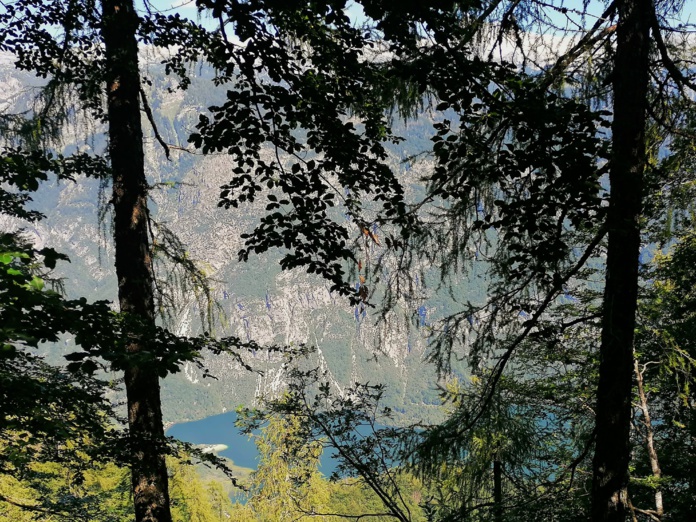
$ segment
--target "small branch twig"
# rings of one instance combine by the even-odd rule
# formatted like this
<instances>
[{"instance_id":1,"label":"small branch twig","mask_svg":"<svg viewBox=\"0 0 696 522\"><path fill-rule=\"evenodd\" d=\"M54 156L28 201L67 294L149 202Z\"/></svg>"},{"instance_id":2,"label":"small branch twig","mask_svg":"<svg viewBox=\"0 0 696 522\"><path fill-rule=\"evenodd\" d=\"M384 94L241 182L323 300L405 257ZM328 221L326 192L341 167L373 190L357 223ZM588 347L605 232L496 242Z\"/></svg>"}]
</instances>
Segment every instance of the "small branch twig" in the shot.
<instances>
[{"instance_id":1,"label":"small branch twig","mask_svg":"<svg viewBox=\"0 0 696 522\"><path fill-rule=\"evenodd\" d=\"M523 330L509 345L494 367L493 372L486 385L488 391L479 403L478 410L471 420L467 422L461 431L466 431L475 425L476 422L481 418L494 396L498 383L502 377L505 368L513 353L531 331L538 323L541 317L566 282L582 268L608 231L603 227L588 246L582 256L569 272L552 287L539 307L533 315L527 322Z\"/></svg>"},{"instance_id":2,"label":"small branch twig","mask_svg":"<svg viewBox=\"0 0 696 522\"><path fill-rule=\"evenodd\" d=\"M144 111L151 125L156 139L162 147L165 153L166 158L170 161L170 149L168 144L164 141L159 132L156 124L154 118L152 111L147 100L147 97L143 88L141 84L139 91Z\"/></svg>"}]
</instances>

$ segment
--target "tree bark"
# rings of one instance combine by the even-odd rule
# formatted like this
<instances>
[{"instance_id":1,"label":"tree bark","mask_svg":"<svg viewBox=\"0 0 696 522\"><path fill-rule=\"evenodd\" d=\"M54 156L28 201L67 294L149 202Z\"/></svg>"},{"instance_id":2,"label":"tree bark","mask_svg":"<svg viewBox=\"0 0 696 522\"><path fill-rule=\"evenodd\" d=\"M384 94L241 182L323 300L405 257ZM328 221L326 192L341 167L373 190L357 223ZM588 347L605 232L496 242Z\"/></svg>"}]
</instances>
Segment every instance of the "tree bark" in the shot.
<instances>
[{"instance_id":1,"label":"tree bark","mask_svg":"<svg viewBox=\"0 0 696 522\"><path fill-rule=\"evenodd\" d=\"M503 518L502 501L502 463L498 456L496 456L493 466L494 482L494 522L502 522Z\"/></svg>"},{"instance_id":2,"label":"tree bark","mask_svg":"<svg viewBox=\"0 0 696 522\"><path fill-rule=\"evenodd\" d=\"M153 326L155 319L152 267L148 233L148 187L144 170L144 156L139 97L140 82L136 33L139 22L132 0L102 0L102 34L105 47L108 118L109 150L113 179L115 261L120 311L140 320L143 327ZM130 441L132 484L136 518L138 522L171 522L169 502L168 477L162 447L164 436L161 410L159 377L155 365L141 362L128 362L125 371ZM136 333L126 349L130 356L143 352L143 342Z\"/></svg>"},{"instance_id":3,"label":"tree bark","mask_svg":"<svg viewBox=\"0 0 696 522\"><path fill-rule=\"evenodd\" d=\"M617 41L613 75L613 106L612 142L613 148L610 170L610 199L607 219L608 241L606 268L606 283L604 292L599 377L596 411L596 444L593 464L592 505L591 510L593 522L607 521L624 522L628 512L627 488L630 453L630 437L633 361L633 344L637 299L640 240L640 222L646 150L645 141L645 129L648 91L649 13L653 7L650 0L623 0L618 3L619 20L616 32Z\"/></svg>"},{"instance_id":4,"label":"tree bark","mask_svg":"<svg viewBox=\"0 0 696 522\"><path fill-rule=\"evenodd\" d=\"M664 507L661 487L659 485L659 480L661 477L661 471L654 441L654 435L647 397L644 387L643 374L640 369L638 361L634 360L634 369L638 390L641 410L643 414L643 422L646 431L645 438L652 474L658 481L658 485L655 491L655 510L657 517L661 519L664 515Z\"/></svg>"}]
</instances>

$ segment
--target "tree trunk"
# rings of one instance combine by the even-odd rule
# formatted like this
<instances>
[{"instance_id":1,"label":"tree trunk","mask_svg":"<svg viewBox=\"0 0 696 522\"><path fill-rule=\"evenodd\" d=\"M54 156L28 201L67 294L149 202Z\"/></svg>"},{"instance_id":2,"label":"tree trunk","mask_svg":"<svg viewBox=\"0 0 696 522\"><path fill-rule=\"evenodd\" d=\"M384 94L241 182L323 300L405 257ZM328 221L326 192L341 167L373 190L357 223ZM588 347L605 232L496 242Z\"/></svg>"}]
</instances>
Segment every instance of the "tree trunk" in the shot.
<instances>
[{"instance_id":1,"label":"tree trunk","mask_svg":"<svg viewBox=\"0 0 696 522\"><path fill-rule=\"evenodd\" d=\"M645 127L648 89L649 13L653 7L650 0L623 0L618 3L619 16L616 51L613 75L613 93L614 103L612 133L613 148L610 171L610 200L607 219L608 243L606 266L606 284L604 292L599 377L596 412L596 444L593 462L592 506L592 521L607 521L624 522L628 511L627 499L628 467L630 455L630 435L633 363L633 343L637 298L640 239L640 221L645 161Z\"/></svg>"},{"instance_id":2,"label":"tree trunk","mask_svg":"<svg viewBox=\"0 0 696 522\"><path fill-rule=\"evenodd\" d=\"M659 483L661 476L661 471L654 441L654 432L650 415L647 397L644 387L643 374L640 370L638 361L635 359L634 367L639 395L640 405L643 415L643 421L646 431L645 438L652 474L658 481L658 485L655 491L655 510L657 517L661 519L664 514L664 509L662 493Z\"/></svg>"},{"instance_id":3,"label":"tree trunk","mask_svg":"<svg viewBox=\"0 0 696 522\"><path fill-rule=\"evenodd\" d=\"M502 522L503 518L502 503L502 463L496 455L493 466L494 482L494 522Z\"/></svg>"},{"instance_id":4,"label":"tree trunk","mask_svg":"<svg viewBox=\"0 0 696 522\"><path fill-rule=\"evenodd\" d=\"M102 34L105 47L109 137L109 151L113 176L115 262L117 275L120 310L140 320L145 327L154 325L153 278L148 234L147 183L144 171L144 157L139 98L140 83L136 34L139 21L131 0L102 0L103 17ZM129 362L125 370L130 441L132 482L136 522L170 522L168 479L162 448L164 434L161 410L159 377L153 364ZM126 348L130 355L143 351L143 344L137 335Z\"/></svg>"}]
</instances>

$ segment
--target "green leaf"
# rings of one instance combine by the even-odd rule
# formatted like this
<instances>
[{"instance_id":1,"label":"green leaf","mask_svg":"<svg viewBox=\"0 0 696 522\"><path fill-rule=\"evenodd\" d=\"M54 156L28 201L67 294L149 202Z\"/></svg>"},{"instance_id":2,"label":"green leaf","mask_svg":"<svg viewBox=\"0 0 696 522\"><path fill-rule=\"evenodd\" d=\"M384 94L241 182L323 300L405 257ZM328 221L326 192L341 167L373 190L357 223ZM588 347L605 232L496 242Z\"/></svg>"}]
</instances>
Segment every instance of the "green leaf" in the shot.
<instances>
[{"instance_id":1,"label":"green leaf","mask_svg":"<svg viewBox=\"0 0 696 522\"><path fill-rule=\"evenodd\" d=\"M43 290L44 286L44 281L40 278L35 276L32 279L28 284L29 287L37 291L39 291Z\"/></svg>"},{"instance_id":2,"label":"green leaf","mask_svg":"<svg viewBox=\"0 0 696 522\"><path fill-rule=\"evenodd\" d=\"M5 264L9 264L15 259L28 259L29 255L25 253L21 252L7 252L0 254L0 263Z\"/></svg>"}]
</instances>

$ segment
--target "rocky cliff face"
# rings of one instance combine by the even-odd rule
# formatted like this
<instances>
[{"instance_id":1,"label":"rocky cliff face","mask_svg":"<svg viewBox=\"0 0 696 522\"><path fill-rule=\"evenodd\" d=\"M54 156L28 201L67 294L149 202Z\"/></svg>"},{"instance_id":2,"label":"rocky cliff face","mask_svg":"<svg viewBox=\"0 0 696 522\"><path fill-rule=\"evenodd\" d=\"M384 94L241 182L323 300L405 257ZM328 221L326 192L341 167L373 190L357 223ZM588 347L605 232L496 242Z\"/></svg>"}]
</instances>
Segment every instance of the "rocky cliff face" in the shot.
<instances>
[{"instance_id":1,"label":"rocky cliff face","mask_svg":"<svg viewBox=\"0 0 696 522\"><path fill-rule=\"evenodd\" d=\"M241 233L250 232L266 204L259 202L228 211L217 207L220 186L232 177L230 162L224 154L206 156L173 148L170 161L151 135L146 142L148 175L153 187L151 195L153 219L169 228L186 247L186 253L209 277L215 312L214 336L234 335L263 344L275 343L285 345L304 343L317 347L313 362L326 372L326 379L340 392L354 381L387 383L386 403L409 416L428 416L428 409L435 411L434 372L424 361L427 322L440 310L424 301L418 310L397 309L382 321L374 310L351 307L347 300L331 293L323 279L296 271L282 272L277 265L277 252L253 257L248 263L239 263L236 255L242 244ZM69 295L115 301L116 294L109 226L108 189L96 180L81 179L76 182L48 182L35 197L35 206L48 217L37 224L22 224L0 216L0 229L23 227L38 245L49 245L67 254L72 262L59 268ZM206 379L194 365L186 365L182 373L164 380L165 415L170 422L197 418L257 402L259 398L280 393L286 379L278 355L261 352L250 355L250 363L263 374L250 374L229 356L206 355L205 364L218 380ZM159 130L166 142L187 148L186 139L202 111L225 95L202 77L187 92L166 92L170 82L153 67L149 72L153 85L149 96ZM25 93L1 100L4 111L28 108L32 97L26 87L36 80L14 70L8 60L0 61L1 91ZM198 301L191 291L177 296L178 307L170 320L170 327L180 335L195 335L203 331ZM79 120L66 131L62 153L79 150L102 154L106 151L104 134ZM51 357L72 349L67 338L63 347L51 347ZM177 274L160 266L157 276L163 281ZM417 149L418 127L409 129ZM401 159L395 151L394 164Z\"/></svg>"}]
</instances>

